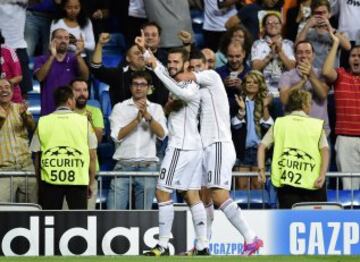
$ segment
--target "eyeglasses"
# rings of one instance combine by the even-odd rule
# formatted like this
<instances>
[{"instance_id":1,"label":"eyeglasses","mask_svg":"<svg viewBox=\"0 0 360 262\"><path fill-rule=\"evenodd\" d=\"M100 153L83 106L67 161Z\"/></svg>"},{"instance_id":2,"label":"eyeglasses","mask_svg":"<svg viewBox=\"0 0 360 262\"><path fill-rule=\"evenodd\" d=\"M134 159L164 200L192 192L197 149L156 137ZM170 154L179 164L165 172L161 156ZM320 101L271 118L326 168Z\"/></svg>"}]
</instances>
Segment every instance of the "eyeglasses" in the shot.
<instances>
[{"instance_id":1,"label":"eyeglasses","mask_svg":"<svg viewBox=\"0 0 360 262\"><path fill-rule=\"evenodd\" d=\"M134 87L138 87L143 88L148 87L148 84L146 83L132 83L132 85L130 86Z\"/></svg>"}]
</instances>

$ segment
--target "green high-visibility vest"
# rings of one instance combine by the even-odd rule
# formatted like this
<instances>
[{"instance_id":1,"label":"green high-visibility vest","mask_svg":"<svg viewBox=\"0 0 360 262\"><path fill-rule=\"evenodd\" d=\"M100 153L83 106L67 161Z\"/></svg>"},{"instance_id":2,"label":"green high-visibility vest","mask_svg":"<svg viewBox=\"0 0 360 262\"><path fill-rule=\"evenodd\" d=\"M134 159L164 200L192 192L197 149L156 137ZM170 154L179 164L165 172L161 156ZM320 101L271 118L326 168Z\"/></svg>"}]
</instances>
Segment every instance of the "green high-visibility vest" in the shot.
<instances>
[{"instance_id":1,"label":"green high-visibility vest","mask_svg":"<svg viewBox=\"0 0 360 262\"><path fill-rule=\"evenodd\" d=\"M38 132L41 148L41 180L51 184L62 185L89 185L89 165L90 161L88 139L88 121L86 117L72 112L70 113L54 113L40 118L38 125Z\"/></svg>"},{"instance_id":2,"label":"green high-visibility vest","mask_svg":"<svg viewBox=\"0 0 360 262\"><path fill-rule=\"evenodd\" d=\"M321 156L319 148L319 143L323 128L323 121L318 119L303 116L293 115L289 115L287 116L277 118L274 125L274 150L272 163L271 178L272 183L275 187L279 187L286 185L312 190L315 190L314 185L315 180L320 176Z\"/></svg>"}]
</instances>

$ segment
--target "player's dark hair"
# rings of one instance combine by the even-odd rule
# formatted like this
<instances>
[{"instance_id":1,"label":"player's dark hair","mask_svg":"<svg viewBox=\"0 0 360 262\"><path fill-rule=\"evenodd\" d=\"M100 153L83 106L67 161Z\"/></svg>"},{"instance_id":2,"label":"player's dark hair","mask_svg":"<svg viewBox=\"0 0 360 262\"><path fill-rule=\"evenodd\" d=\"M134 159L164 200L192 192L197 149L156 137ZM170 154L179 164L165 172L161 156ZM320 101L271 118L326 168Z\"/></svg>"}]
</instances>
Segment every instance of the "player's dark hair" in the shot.
<instances>
[{"instance_id":1,"label":"player's dark hair","mask_svg":"<svg viewBox=\"0 0 360 262\"><path fill-rule=\"evenodd\" d=\"M55 103L56 108L57 107L65 105L68 100L69 99L74 98L74 94L72 88L69 86L60 86L54 91L53 95Z\"/></svg>"},{"instance_id":2,"label":"player's dark hair","mask_svg":"<svg viewBox=\"0 0 360 262\"><path fill-rule=\"evenodd\" d=\"M205 56L200 50L196 49L195 49L191 51L190 54L190 59L189 57L190 61L192 59L201 59L203 63L206 63L207 61Z\"/></svg>"},{"instance_id":3,"label":"player's dark hair","mask_svg":"<svg viewBox=\"0 0 360 262\"><path fill-rule=\"evenodd\" d=\"M169 50L168 55L173 54L177 54L175 53L181 54L183 61L184 62L188 61L189 59L189 52L185 49L182 47L176 47L178 48L173 48Z\"/></svg>"}]
</instances>

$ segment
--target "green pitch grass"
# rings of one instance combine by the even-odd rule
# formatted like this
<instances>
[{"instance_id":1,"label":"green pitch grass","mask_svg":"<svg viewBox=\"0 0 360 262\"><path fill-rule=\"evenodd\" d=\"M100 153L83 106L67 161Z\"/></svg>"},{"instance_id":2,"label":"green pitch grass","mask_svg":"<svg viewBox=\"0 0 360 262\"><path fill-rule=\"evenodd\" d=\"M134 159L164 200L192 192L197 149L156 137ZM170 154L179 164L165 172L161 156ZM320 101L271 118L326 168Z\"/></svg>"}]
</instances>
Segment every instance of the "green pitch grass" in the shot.
<instances>
[{"instance_id":1,"label":"green pitch grass","mask_svg":"<svg viewBox=\"0 0 360 262\"><path fill-rule=\"evenodd\" d=\"M99 256L95 257L0 257L0 261L13 262L21 261L22 262L40 262L44 261L67 262L131 262L153 262L157 261L162 262L177 262L186 261L192 262L196 261L207 262L243 262L241 261L250 262L319 262L355 262L360 262L360 256L254 256L250 257L230 256L192 257L186 257L176 256L153 258L155 257L127 256Z\"/></svg>"}]
</instances>

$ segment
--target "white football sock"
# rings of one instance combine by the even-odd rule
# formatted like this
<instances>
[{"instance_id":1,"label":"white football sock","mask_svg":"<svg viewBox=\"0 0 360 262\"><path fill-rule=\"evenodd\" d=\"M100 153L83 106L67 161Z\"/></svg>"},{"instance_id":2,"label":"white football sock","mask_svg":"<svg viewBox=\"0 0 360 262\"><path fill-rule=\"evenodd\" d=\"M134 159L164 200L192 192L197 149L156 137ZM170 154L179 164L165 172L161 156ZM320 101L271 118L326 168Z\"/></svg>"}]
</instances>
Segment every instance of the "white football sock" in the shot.
<instances>
[{"instance_id":1,"label":"white football sock","mask_svg":"<svg viewBox=\"0 0 360 262\"><path fill-rule=\"evenodd\" d=\"M242 235L247 243L252 243L256 235L255 234L248 224L246 220L245 220L241 210L235 202L230 198L224 202L220 207L220 208L224 213L228 219L232 224Z\"/></svg>"},{"instance_id":2,"label":"white football sock","mask_svg":"<svg viewBox=\"0 0 360 262\"><path fill-rule=\"evenodd\" d=\"M196 237L196 249L199 250L203 250L204 248L208 248L207 231L206 220L207 220L206 216L206 212L204 206L202 202L198 202L200 203L195 204L192 206L190 208L192 215L193 223L195 231Z\"/></svg>"},{"instance_id":3,"label":"white football sock","mask_svg":"<svg viewBox=\"0 0 360 262\"><path fill-rule=\"evenodd\" d=\"M165 248L168 248L168 243L171 236L171 231L174 218L174 209L172 201L166 201L168 202L163 202L158 204L159 208L159 245Z\"/></svg>"},{"instance_id":4,"label":"white football sock","mask_svg":"<svg viewBox=\"0 0 360 262\"><path fill-rule=\"evenodd\" d=\"M207 237L210 242L212 231L212 224L214 220L214 207L213 203L211 203L205 206L207 221Z\"/></svg>"}]
</instances>

